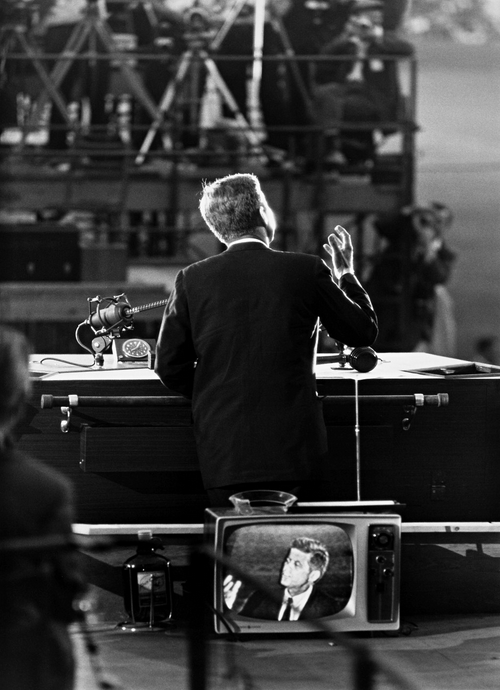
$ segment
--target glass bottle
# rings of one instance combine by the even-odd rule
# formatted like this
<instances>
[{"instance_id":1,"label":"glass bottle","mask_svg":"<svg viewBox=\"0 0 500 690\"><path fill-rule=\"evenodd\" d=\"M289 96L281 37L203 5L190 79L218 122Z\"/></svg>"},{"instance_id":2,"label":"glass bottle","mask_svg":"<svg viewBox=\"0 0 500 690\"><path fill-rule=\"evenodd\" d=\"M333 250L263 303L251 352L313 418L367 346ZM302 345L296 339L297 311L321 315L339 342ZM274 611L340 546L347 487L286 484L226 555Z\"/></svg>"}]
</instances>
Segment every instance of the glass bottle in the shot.
<instances>
[{"instance_id":1,"label":"glass bottle","mask_svg":"<svg viewBox=\"0 0 500 690\"><path fill-rule=\"evenodd\" d=\"M169 559L156 553L156 550L164 548L160 539L153 536L151 530L143 530L138 532L138 542L136 554L125 561L122 567L123 593L125 609L130 619L129 623L146 623L150 626L168 622L172 616L172 605L173 595Z\"/></svg>"}]
</instances>

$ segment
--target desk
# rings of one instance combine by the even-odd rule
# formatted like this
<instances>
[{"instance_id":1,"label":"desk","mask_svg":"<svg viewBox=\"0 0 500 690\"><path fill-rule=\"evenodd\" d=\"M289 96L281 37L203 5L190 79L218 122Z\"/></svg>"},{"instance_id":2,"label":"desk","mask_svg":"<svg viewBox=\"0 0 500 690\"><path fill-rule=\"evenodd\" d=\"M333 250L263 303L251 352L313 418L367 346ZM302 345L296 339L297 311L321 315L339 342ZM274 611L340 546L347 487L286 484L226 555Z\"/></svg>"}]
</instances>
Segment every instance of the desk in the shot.
<instances>
[{"instance_id":1,"label":"desk","mask_svg":"<svg viewBox=\"0 0 500 690\"><path fill-rule=\"evenodd\" d=\"M359 451L362 500L394 499L406 505L402 520L415 522L464 521L500 521L500 414L500 376L496 373L463 378L417 373L423 369L467 365L464 361L415 353L382 353L376 369L364 374L336 364L319 363L317 367L318 394L352 398L347 404L325 403L324 414L328 432L332 472L337 494L331 500L356 500L356 460L354 380L359 392ZM179 396L168 406L118 407L77 405L71 408L70 419L58 406L41 410L41 395L57 396L164 397L170 395L153 372L145 366L118 364L106 354L103 369L83 368L93 363L90 355L59 356L37 355L32 357L33 394L25 421L18 427L19 447L60 470L70 478L75 488L78 523L202 523L206 500L197 466L189 403ZM363 396L403 396L448 394L449 405L416 407L392 403L366 404ZM61 433L61 421L68 422L68 433Z\"/></svg>"}]
</instances>

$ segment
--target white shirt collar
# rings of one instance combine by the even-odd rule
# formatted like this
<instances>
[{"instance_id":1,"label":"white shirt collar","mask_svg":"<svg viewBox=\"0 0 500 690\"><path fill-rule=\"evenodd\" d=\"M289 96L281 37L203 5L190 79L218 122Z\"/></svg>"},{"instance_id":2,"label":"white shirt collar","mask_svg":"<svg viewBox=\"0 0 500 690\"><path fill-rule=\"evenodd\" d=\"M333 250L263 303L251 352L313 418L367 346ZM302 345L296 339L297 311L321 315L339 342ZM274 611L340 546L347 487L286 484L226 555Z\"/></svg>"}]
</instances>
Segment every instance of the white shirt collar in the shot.
<instances>
[{"instance_id":1,"label":"white shirt collar","mask_svg":"<svg viewBox=\"0 0 500 690\"><path fill-rule=\"evenodd\" d=\"M293 609L291 615L290 620L298 620L299 617L312 592L313 586L314 585L310 585L304 592L299 594L292 597L287 589L285 589L283 603L279 613L278 619L280 620L285 610L288 599L290 596L294 602L292 603Z\"/></svg>"},{"instance_id":2,"label":"white shirt collar","mask_svg":"<svg viewBox=\"0 0 500 690\"><path fill-rule=\"evenodd\" d=\"M259 239L255 238L243 238L231 242L228 246L229 247L230 247L237 244L251 242L256 242L260 243L266 247L267 249L270 246L263 241Z\"/></svg>"}]
</instances>

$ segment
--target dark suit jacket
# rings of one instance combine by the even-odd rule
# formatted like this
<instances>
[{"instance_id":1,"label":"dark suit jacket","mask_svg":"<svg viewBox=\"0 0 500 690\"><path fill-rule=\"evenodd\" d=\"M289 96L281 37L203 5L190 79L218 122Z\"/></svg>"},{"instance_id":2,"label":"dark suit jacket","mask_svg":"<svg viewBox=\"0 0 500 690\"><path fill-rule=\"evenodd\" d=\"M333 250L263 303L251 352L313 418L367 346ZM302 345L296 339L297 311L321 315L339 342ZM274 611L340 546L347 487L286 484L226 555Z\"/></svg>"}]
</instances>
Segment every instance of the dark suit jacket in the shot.
<instances>
[{"instance_id":1,"label":"dark suit jacket","mask_svg":"<svg viewBox=\"0 0 500 690\"><path fill-rule=\"evenodd\" d=\"M313 589L309 598L300 614L299 619L315 619L334 614L342 608L335 599L331 597L318 586L312 588ZM277 620L281 608L281 604L272 600L263 593L259 591L255 591L250 596L238 614L243 616L268 620Z\"/></svg>"},{"instance_id":2,"label":"dark suit jacket","mask_svg":"<svg viewBox=\"0 0 500 690\"><path fill-rule=\"evenodd\" d=\"M68 689L73 687L74 670L72 646L67 624L74 619L73 599L83 591L84 585L78 554L70 549L43 552L15 552L2 555L2 582L0 596L3 624L0 628L0 675L3 687L19 690L47 690L55 688ZM8 543L17 540L31 540L38 543L46 538L72 539L72 501L70 485L64 477L50 468L14 450L1 448L0 453L0 543Z\"/></svg>"},{"instance_id":3,"label":"dark suit jacket","mask_svg":"<svg viewBox=\"0 0 500 690\"><path fill-rule=\"evenodd\" d=\"M312 255L279 252L267 248L261 243L236 244L223 253L193 264L179 272L163 317L156 350L156 372L167 387L192 399L194 427L201 472L206 488L249 482L310 479L312 462L327 450L326 434L313 371L316 347L318 317L333 338L352 346L369 346L377 336L377 321L368 296L353 275L342 278L341 289L333 282L330 270L322 260Z\"/></svg>"}]
</instances>

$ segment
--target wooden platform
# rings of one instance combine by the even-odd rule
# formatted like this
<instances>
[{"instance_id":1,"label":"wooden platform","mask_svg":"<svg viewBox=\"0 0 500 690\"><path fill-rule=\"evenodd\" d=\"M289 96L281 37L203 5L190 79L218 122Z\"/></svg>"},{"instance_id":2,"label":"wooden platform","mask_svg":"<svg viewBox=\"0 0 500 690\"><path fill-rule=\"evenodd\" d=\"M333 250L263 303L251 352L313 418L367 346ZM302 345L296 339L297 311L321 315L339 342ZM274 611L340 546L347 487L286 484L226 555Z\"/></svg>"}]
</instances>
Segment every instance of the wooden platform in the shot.
<instances>
[{"instance_id":1,"label":"wooden platform","mask_svg":"<svg viewBox=\"0 0 500 690\"><path fill-rule=\"evenodd\" d=\"M3 193L2 207L7 210L38 210L46 208L81 209L108 209L116 213L141 210L168 209L173 212L193 211L197 209L202 180L211 180L235 172L255 172L259 177L271 207L284 219L300 211L320 210L326 213L374 213L396 211L411 201L409 184L401 173L396 174L396 181L384 180L384 170L390 173L394 166L392 156L386 161L382 155L378 164L376 179L368 169L363 175L313 174L295 174L285 169L281 170L269 169L246 160L239 163L233 169L226 167L200 167L194 170L172 165L143 167L139 168L118 166L114 169L84 168L77 166L63 172L43 164L39 165L28 164L24 159L8 159L0 168L0 177Z\"/></svg>"}]
</instances>

